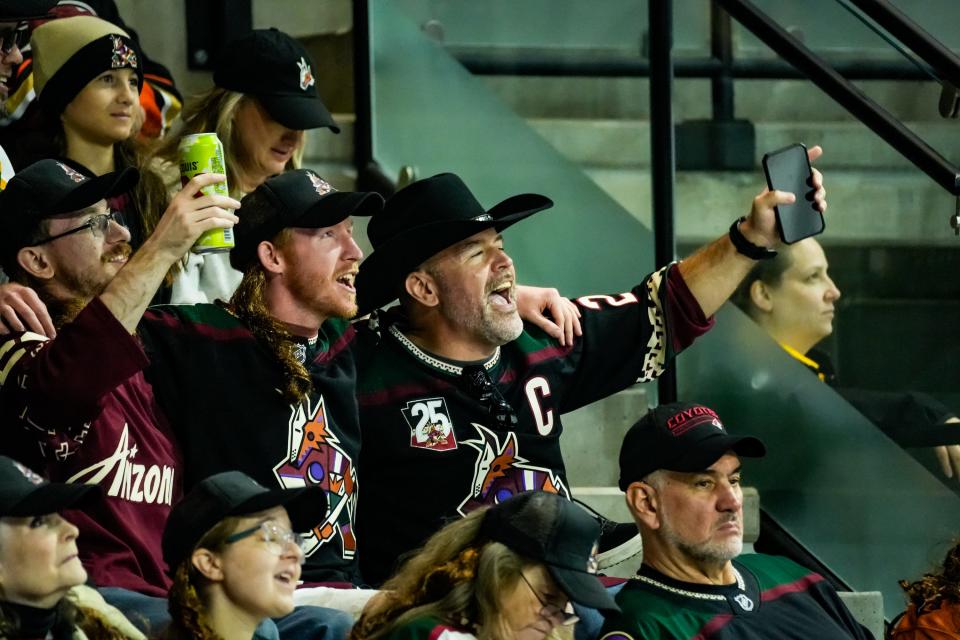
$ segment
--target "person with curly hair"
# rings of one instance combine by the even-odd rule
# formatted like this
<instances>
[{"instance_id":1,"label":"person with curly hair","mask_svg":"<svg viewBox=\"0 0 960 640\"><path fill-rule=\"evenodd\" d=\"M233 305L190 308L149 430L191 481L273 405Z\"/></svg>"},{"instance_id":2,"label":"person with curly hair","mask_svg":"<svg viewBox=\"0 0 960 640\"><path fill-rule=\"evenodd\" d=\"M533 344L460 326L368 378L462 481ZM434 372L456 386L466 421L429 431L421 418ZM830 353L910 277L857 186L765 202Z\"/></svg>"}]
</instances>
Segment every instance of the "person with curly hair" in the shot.
<instances>
[{"instance_id":1,"label":"person with curly hair","mask_svg":"<svg viewBox=\"0 0 960 640\"><path fill-rule=\"evenodd\" d=\"M298 532L308 531L327 509L325 490L318 486L295 489L267 489L245 474L237 471L228 471L208 477L196 485L173 510L165 527L162 548L173 582L169 595L170 624L166 636L170 639L235 640L252 638L258 626L268 618L288 615L294 608L294 593L304 560L303 541Z\"/></svg>"},{"instance_id":2,"label":"person with curly hair","mask_svg":"<svg viewBox=\"0 0 960 640\"><path fill-rule=\"evenodd\" d=\"M0 638L47 638L53 640L120 640L125 638L144 640L145 636L126 620L120 612L107 604L96 591L83 585L88 576L78 556L78 529L59 512L96 501L100 493L95 485L50 483L11 458L0 456Z\"/></svg>"},{"instance_id":3,"label":"person with curly hair","mask_svg":"<svg viewBox=\"0 0 960 640\"><path fill-rule=\"evenodd\" d=\"M900 585L904 590L908 599L908 608L891 625L890 640L937 640L960 639L960 540L947 553L939 570L935 573L929 573L914 582L901 581Z\"/></svg>"},{"instance_id":4,"label":"person with curly hair","mask_svg":"<svg viewBox=\"0 0 960 640\"><path fill-rule=\"evenodd\" d=\"M610 612L620 611L596 576L596 551L601 525L580 506L552 492L525 492L491 507L480 508L442 528L383 585L383 593L371 602L351 632L350 640L400 640L474 638L482 640L537 640L570 637L572 625L578 621L573 604Z\"/></svg>"}]
</instances>

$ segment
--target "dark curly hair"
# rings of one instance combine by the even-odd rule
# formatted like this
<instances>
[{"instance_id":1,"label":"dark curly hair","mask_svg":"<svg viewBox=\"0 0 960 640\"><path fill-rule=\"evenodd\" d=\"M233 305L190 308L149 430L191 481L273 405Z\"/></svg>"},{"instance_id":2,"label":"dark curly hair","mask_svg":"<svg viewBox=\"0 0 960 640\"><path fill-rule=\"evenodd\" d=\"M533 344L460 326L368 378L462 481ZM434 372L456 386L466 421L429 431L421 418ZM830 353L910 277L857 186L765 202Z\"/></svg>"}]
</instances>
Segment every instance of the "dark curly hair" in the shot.
<instances>
[{"instance_id":1,"label":"dark curly hair","mask_svg":"<svg viewBox=\"0 0 960 640\"><path fill-rule=\"evenodd\" d=\"M947 553L939 572L926 574L919 580L912 582L903 580L899 583L907 595L910 604L914 605L918 610L923 607L938 608L942 601L949 601L960 602L960 538Z\"/></svg>"}]
</instances>

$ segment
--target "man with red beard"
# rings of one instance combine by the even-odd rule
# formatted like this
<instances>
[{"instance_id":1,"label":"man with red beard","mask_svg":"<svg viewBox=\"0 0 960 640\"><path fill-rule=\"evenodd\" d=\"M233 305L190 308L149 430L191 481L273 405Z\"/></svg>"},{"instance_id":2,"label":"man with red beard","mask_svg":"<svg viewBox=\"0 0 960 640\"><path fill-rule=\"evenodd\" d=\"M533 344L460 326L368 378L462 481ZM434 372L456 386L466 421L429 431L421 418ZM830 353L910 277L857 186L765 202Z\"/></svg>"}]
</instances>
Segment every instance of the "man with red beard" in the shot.
<instances>
[{"instance_id":1,"label":"man with red beard","mask_svg":"<svg viewBox=\"0 0 960 640\"><path fill-rule=\"evenodd\" d=\"M775 253L768 249L779 244L773 207L811 196L821 211L827 206L820 173L814 171L810 195L764 191L754 199L749 215L734 222L728 233L685 259L648 275L628 292L582 296L576 302L582 317L582 336L565 345L522 321L516 306L516 273L500 232L511 225L554 205L549 198L536 194L516 195L486 210L457 175L442 174L414 183L394 195L367 228L374 251L362 265L357 280L360 313L366 313L399 299L400 305L386 312L378 322L381 338L372 353L359 359L358 397L363 438L364 495L358 516L363 576L375 585L387 578L401 556L419 546L445 522L523 491L546 490L570 497L559 441L563 429L561 415L662 374L674 356L712 326L712 317L756 260ZM640 550L634 526L606 522L600 545L600 569L622 561ZM397 489L420 497L398 500ZM820 147L812 148L811 160L821 155Z\"/></svg>"},{"instance_id":2,"label":"man with red beard","mask_svg":"<svg viewBox=\"0 0 960 640\"><path fill-rule=\"evenodd\" d=\"M622 612L605 620L601 640L684 639L708 637L720 640L743 638L816 638L826 640L867 639L873 636L852 617L831 585L823 577L787 559L760 554L741 555L743 544L743 504L740 457L762 457L766 451L761 441L753 437L728 435L718 415L710 408L693 403L675 403L657 406L630 428L620 449L620 487L643 539L643 561L635 579L629 580L615 596Z\"/></svg>"},{"instance_id":3,"label":"man with red beard","mask_svg":"<svg viewBox=\"0 0 960 640\"><path fill-rule=\"evenodd\" d=\"M209 174L195 177L172 200L153 234L133 257L122 212L108 210L106 198L128 192L139 179L134 169L92 177L67 161L48 159L33 164L20 171L0 194L0 265L13 280L33 288L51 311L58 332L53 340L29 331L5 335L0 343L0 411L3 426L2 453L23 461L53 481L99 484L106 499L69 517L81 531L80 557L95 585L120 589L161 600L169 587L160 550L162 529L172 505L182 494L181 459L165 416L157 409L150 386L143 374L148 360L133 333L147 305L171 266L185 254L202 231L233 226L239 202L216 194L196 197L201 188L224 179L222 175Z\"/></svg>"}]
</instances>

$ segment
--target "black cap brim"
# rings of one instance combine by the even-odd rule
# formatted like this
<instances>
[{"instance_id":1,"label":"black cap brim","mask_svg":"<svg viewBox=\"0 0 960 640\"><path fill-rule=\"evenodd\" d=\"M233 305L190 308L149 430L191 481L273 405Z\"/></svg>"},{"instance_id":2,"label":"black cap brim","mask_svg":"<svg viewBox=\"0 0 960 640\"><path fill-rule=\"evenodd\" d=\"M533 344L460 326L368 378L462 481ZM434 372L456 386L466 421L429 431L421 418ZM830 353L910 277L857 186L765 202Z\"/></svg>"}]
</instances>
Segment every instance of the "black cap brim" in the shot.
<instances>
[{"instance_id":1,"label":"black cap brim","mask_svg":"<svg viewBox=\"0 0 960 640\"><path fill-rule=\"evenodd\" d=\"M327 506L326 492L322 487L316 486L297 489L280 489L267 491L256 495L236 506L230 511L230 515L241 516L261 512L282 505L286 510L291 521L292 528L296 532L307 532L322 522L326 514Z\"/></svg>"},{"instance_id":2,"label":"black cap brim","mask_svg":"<svg viewBox=\"0 0 960 640\"><path fill-rule=\"evenodd\" d=\"M432 256L490 227L500 231L530 216L553 206L553 200L537 194L521 194L505 200L488 211L491 219L443 221L417 226L396 235L383 245L374 250L361 265L356 281L359 315L365 315L395 300L398 295L398 279L404 277Z\"/></svg>"},{"instance_id":3,"label":"black cap brim","mask_svg":"<svg viewBox=\"0 0 960 640\"><path fill-rule=\"evenodd\" d=\"M674 463L669 466L668 470L683 472L693 472L702 471L708 468L727 452L732 451L739 456L756 458L763 457L766 453L765 445L757 438L750 436L734 436L720 433L700 441L693 446Z\"/></svg>"},{"instance_id":4,"label":"black cap brim","mask_svg":"<svg viewBox=\"0 0 960 640\"><path fill-rule=\"evenodd\" d=\"M3 516L17 517L36 516L54 513L79 505L99 496L100 486L78 483L63 484L57 483L51 483L39 486L22 500L6 512Z\"/></svg>"},{"instance_id":5,"label":"black cap brim","mask_svg":"<svg viewBox=\"0 0 960 640\"><path fill-rule=\"evenodd\" d=\"M52 210L44 212L47 216L74 212L90 206L106 198L120 195L129 191L136 185L139 179L139 172L133 168L127 168L121 171L105 174L101 176L93 177L71 192L64 198L53 206Z\"/></svg>"},{"instance_id":6,"label":"black cap brim","mask_svg":"<svg viewBox=\"0 0 960 640\"><path fill-rule=\"evenodd\" d=\"M257 98L272 118L287 128L295 130L307 130L324 127L328 128L335 133L339 133L340 129L320 98L314 94L306 94L301 96L293 95L256 95Z\"/></svg>"},{"instance_id":7,"label":"black cap brim","mask_svg":"<svg viewBox=\"0 0 960 640\"><path fill-rule=\"evenodd\" d=\"M582 606L608 612L621 612L614 599L599 580L596 574L546 564L547 569L557 584L571 601Z\"/></svg>"}]
</instances>

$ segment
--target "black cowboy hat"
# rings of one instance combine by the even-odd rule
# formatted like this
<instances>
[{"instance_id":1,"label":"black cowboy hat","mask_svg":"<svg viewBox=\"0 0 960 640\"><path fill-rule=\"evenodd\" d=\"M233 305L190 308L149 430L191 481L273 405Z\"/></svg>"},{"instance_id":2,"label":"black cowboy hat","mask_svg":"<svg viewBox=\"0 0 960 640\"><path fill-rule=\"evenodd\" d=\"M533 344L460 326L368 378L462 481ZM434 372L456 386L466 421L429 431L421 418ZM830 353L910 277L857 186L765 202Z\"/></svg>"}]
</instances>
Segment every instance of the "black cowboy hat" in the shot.
<instances>
[{"instance_id":1,"label":"black cowboy hat","mask_svg":"<svg viewBox=\"0 0 960 640\"><path fill-rule=\"evenodd\" d=\"M553 201L540 194L523 194L510 197L486 211L459 177L451 173L443 173L413 183L388 199L383 210L372 217L367 232L374 250L361 265L356 281L359 313L363 315L381 307L397 298L400 282L426 260L443 250L485 229L492 228L500 231L533 214L553 206Z\"/></svg>"}]
</instances>

